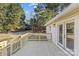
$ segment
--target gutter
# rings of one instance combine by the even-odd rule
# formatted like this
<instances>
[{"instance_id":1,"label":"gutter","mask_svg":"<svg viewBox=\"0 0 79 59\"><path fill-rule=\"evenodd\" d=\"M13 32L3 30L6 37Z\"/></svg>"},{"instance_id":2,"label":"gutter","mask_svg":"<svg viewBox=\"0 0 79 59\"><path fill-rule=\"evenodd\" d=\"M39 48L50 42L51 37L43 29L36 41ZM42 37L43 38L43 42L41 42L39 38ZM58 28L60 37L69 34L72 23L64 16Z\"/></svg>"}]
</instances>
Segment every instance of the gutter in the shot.
<instances>
[{"instance_id":1,"label":"gutter","mask_svg":"<svg viewBox=\"0 0 79 59\"><path fill-rule=\"evenodd\" d=\"M45 26L46 26L57 20L67 14L71 12L76 11L74 10L78 8L79 10L79 3L73 3L71 4L64 10L53 18L44 25Z\"/></svg>"}]
</instances>

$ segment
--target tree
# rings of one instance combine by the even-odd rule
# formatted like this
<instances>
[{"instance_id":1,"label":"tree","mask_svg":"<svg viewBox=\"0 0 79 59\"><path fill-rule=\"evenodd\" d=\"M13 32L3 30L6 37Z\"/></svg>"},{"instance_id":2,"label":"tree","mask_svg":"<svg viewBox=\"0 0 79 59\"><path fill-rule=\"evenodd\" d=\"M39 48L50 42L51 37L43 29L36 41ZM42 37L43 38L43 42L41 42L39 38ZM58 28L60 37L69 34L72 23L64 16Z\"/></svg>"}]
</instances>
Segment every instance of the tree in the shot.
<instances>
[{"instance_id":1,"label":"tree","mask_svg":"<svg viewBox=\"0 0 79 59\"><path fill-rule=\"evenodd\" d=\"M4 32L7 31L7 30L8 26L7 28L8 22L7 17L6 16L9 4L0 4L0 32Z\"/></svg>"},{"instance_id":2,"label":"tree","mask_svg":"<svg viewBox=\"0 0 79 59\"><path fill-rule=\"evenodd\" d=\"M44 27L44 24L56 15L56 12L54 11L57 7L59 4L57 3L44 3L46 4L39 3L41 4L37 4L37 8L34 9L35 13L36 13L34 17L34 20L36 20L35 26L34 24L33 27L36 26L40 29L42 27Z\"/></svg>"},{"instance_id":3,"label":"tree","mask_svg":"<svg viewBox=\"0 0 79 59\"><path fill-rule=\"evenodd\" d=\"M57 15L56 8L57 10L57 7L61 4L59 3L46 3L46 9L52 10L53 14L53 17Z\"/></svg>"},{"instance_id":4,"label":"tree","mask_svg":"<svg viewBox=\"0 0 79 59\"><path fill-rule=\"evenodd\" d=\"M2 32L15 31L17 29L21 28L21 20L25 18L22 17L24 16L24 12L20 5L21 4L0 4L0 32Z\"/></svg>"},{"instance_id":5,"label":"tree","mask_svg":"<svg viewBox=\"0 0 79 59\"><path fill-rule=\"evenodd\" d=\"M10 24L9 26L11 31L14 31L20 28L21 28L21 21L25 19L24 12L20 5L21 4L11 4L10 3L8 12L7 16L10 21L11 26Z\"/></svg>"},{"instance_id":6,"label":"tree","mask_svg":"<svg viewBox=\"0 0 79 59\"><path fill-rule=\"evenodd\" d=\"M37 16L37 21L39 25L43 25L49 20L56 15L55 9L58 7L59 3L46 3L44 4L38 4L36 9L35 7L36 18Z\"/></svg>"},{"instance_id":7,"label":"tree","mask_svg":"<svg viewBox=\"0 0 79 59\"><path fill-rule=\"evenodd\" d=\"M34 31L34 30L37 25L36 22L37 24L37 20L35 18L31 18L30 20L30 24L32 28L32 31Z\"/></svg>"}]
</instances>

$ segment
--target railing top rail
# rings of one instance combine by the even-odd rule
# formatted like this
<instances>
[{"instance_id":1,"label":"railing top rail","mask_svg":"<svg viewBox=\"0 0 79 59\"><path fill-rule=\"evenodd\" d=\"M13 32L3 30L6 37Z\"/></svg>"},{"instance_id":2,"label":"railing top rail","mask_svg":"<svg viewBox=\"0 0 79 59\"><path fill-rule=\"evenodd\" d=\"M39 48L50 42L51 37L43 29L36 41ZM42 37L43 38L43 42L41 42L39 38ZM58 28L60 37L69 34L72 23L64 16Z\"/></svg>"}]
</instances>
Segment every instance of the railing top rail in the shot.
<instances>
[{"instance_id":1,"label":"railing top rail","mask_svg":"<svg viewBox=\"0 0 79 59\"><path fill-rule=\"evenodd\" d=\"M31 35L41 35L46 36L47 35L51 35L51 33L28 33L21 35L21 38L27 36L25 37L29 37Z\"/></svg>"},{"instance_id":2,"label":"railing top rail","mask_svg":"<svg viewBox=\"0 0 79 59\"><path fill-rule=\"evenodd\" d=\"M18 35L16 36L18 37L13 36L16 37L11 39L11 41L7 44L8 45L2 48L0 48L0 49L4 49L8 47L8 46L12 44L16 41L18 40L16 39L18 39L22 36Z\"/></svg>"},{"instance_id":3,"label":"railing top rail","mask_svg":"<svg viewBox=\"0 0 79 59\"><path fill-rule=\"evenodd\" d=\"M9 44L5 47L4 48L0 48L0 49L4 49L8 47L9 45L15 43L13 42L18 40L16 39L23 40L21 38L25 37L29 37L31 35L43 35L44 36L51 35L51 33L28 33L21 35L17 35L17 37L12 39Z\"/></svg>"}]
</instances>

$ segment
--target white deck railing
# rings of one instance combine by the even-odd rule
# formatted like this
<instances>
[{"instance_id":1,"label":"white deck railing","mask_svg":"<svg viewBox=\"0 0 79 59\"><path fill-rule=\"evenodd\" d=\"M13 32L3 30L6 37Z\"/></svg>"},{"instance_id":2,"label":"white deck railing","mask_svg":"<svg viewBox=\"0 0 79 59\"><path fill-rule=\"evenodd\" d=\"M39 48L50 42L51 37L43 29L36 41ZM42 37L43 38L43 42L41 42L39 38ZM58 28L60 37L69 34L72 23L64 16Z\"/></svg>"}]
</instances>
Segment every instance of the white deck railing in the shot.
<instances>
[{"instance_id":1,"label":"white deck railing","mask_svg":"<svg viewBox=\"0 0 79 59\"><path fill-rule=\"evenodd\" d=\"M43 40L41 41L45 40L49 40L53 37L51 37L51 34L47 33L49 34L43 33L26 33L26 34L19 36L17 37L19 38L17 38L12 41L5 47L1 49L0 50L0 55L3 56L9 56L15 53L20 49L25 46L26 41L29 40L35 40L39 41Z\"/></svg>"}]
</instances>

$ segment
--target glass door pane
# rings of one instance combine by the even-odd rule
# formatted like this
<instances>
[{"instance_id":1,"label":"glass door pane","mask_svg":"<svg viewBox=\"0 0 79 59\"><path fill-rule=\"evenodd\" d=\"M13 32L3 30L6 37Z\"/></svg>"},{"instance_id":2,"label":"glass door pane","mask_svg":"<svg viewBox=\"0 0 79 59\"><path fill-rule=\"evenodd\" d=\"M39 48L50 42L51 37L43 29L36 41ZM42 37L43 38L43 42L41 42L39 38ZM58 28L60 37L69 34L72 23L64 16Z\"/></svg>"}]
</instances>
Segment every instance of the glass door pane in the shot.
<instances>
[{"instance_id":1,"label":"glass door pane","mask_svg":"<svg viewBox=\"0 0 79 59\"><path fill-rule=\"evenodd\" d=\"M72 23L67 23L66 26L66 47L71 50L73 51L74 49L74 22L70 22Z\"/></svg>"},{"instance_id":2,"label":"glass door pane","mask_svg":"<svg viewBox=\"0 0 79 59\"><path fill-rule=\"evenodd\" d=\"M63 36L62 38L63 34L63 25L61 25L63 24L59 25L59 43L62 44L63 44Z\"/></svg>"}]
</instances>

